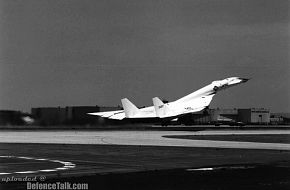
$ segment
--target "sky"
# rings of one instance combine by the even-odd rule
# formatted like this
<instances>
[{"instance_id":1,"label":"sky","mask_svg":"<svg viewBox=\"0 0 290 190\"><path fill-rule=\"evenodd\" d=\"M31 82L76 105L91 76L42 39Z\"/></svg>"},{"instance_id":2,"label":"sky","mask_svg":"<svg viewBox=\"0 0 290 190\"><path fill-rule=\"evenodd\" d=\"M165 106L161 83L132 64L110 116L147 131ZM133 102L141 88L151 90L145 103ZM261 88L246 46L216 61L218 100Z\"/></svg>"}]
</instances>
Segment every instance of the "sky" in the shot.
<instances>
[{"instance_id":1,"label":"sky","mask_svg":"<svg viewBox=\"0 0 290 190\"><path fill-rule=\"evenodd\" d=\"M229 89L217 94L210 105L211 108L269 108L271 112L290 112L290 64L289 43L290 32L289 1L285 0L175 0L73 0L0 0L0 109L30 111L31 107L95 105L104 106L116 106L121 104L120 99L126 97L138 106L151 106L153 97L158 97L173 101L194 91L216 80L234 76L252 79L246 83Z\"/></svg>"}]
</instances>

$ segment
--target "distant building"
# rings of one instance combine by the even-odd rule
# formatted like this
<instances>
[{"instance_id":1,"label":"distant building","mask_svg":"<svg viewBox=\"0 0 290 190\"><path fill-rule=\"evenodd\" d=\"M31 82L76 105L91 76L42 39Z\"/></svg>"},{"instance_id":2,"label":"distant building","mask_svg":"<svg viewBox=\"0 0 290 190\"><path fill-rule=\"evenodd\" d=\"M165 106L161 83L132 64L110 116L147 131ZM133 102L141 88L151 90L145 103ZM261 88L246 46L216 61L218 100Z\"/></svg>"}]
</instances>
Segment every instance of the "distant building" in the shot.
<instances>
[{"instance_id":1,"label":"distant building","mask_svg":"<svg viewBox=\"0 0 290 190\"><path fill-rule=\"evenodd\" d=\"M212 121L236 121L234 122L238 121L238 110L236 109L222 109L216 108L218 109L213 109L213 117Z\"/></svg>"},{"instance_id":2,"label":"distant building","mask_svg":"<svg viewBox=\"0 0 290 190\"><path fill-rule=\"evenodd\" d=\"M31 109L31 113L37 120L39 125L54 125L63 124L66 120L66 112L65 108L57 107L43 107L39 108L33 108Z\"/></svg>"},{"instance_id":3,"label":"distant building","mask_svg":"<svg viewBox=\"0 0 290 190\"><path fill-rule=\"evenodd\" d=\"M32 121L33 123L32 119L29 114L26 114L19 111L9 110L0 110L0 124L1 126L10 125L22 125L31 124Z\"/></svg>"},{"instance_id":4,"label":"distant building","mask_svg":"<svg viewBox=\"0 0 290 190\"><path fill-rule=\"evenodd\" d=\"M32 108L31 111L32 115L37 119L39 125L75 125L80 124L78 125L91 124L96 124L99 122L98 117L89 115L86 113L94 112L107 111L111 111L121 109L121 107L110 107L88 106L68 106L66 107L46 107Z\"/></svg>"},{"instance_id":5,"label":"distant building","mask_svg":"<svg viewBox=\"0 0 290 190\"><path fill-rule=\"evenodd\" d=\"M271 124L282 125L290 124L290 113L271 113L270 118L270 122Z\"/></svg>"},{"instance_id":6,"label":"distant building","mask_svg":"<svg viewBox=\"0 0 290 190\"><path fill-rule=\"evenodd\" d=\"M188 124L196 124L200 125L207 124L212 124L216 123L220 121L231 121L236 122L238 117L238 113L237 109L222 109L216 108L218 109L207 109L199 112L193 113L189 116L187 116L179 120Z\"/></svg>"},{"instance_id":7,"label":"distant building","mask_svg":"<svg viewBox=\"0 0 290 190\"><path fill-rule=\"evenodd\" d=\"M180 121L186 124L195 124L199 125L208 124L225 124L227 123L231 125L234 125L238 123L251 124L269 124L270 122L270 113L268 109L260 108L238 109L223 109L218 108L214 109L209 109L194 113L188 116L186 116L180 119Z\"/></svg>"},{"instance_id":8,"label":"distant building","mask_svg":"<svg viewBox=\"0 0 290 190\"><path fill-rule=\"evenodd\" d=\"M249 124L269 124L270 122L270 113L269 109L261 108L251 108L247 109L238 109L238 120L244 123Z\"/></svg>"},{"instance_id":9,"label":"distant building","mask_svg":"<svg viewBox=\"0 0 290 190\"><path fill-rule=\"evenodd\" d=\"M98 106L70 106L65 108L67 114L66 115L66 123L69 124L95 124L96 122L96 118L89 115L86 113L95 112L99 112L99 110L100 110Z\"/></svg>"},{"instance_id":10,"label":"distant building","mask_svg":"<svg viewBox=\"0 0 290 190\"><path fill-rule=\"evenodd\" d=\"M206 111L202 111L194 113L188 116L183 117L180 121L185 124L190 124L188 125L194 124L198 125L209 124L212 120L213 115L212 110L204 110Z\"/></svg>"}]
</instances>

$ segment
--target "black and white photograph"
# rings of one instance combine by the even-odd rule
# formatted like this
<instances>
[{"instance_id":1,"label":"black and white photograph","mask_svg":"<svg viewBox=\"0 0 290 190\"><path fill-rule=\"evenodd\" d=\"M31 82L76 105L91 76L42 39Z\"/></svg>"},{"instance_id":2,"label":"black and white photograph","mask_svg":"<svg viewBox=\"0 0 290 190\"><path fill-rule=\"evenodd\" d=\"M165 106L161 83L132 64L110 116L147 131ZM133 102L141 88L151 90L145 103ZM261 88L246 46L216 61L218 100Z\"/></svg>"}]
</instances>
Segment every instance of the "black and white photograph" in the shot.
<instances>
[{"instance_id":1,"label":"black and white photograph","mask_svg":"<svg viewBox=\"0 0 290 190\"><path fill-rule=\"evenodd\" d=\"M290 0L0 0L0 189L7 190L285 190L290 190Z\"/></svg>"}]
</instances>

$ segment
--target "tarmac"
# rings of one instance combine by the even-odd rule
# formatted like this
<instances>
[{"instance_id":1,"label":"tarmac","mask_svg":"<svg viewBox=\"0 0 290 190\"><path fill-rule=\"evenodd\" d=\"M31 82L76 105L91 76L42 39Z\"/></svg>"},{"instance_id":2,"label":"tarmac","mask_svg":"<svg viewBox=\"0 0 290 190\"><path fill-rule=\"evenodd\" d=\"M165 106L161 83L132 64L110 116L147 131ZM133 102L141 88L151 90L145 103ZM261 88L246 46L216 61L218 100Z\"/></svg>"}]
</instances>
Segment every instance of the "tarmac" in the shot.
<instances>
[{"instance_id":1,"label":"tarmac","mask_svg":"<svg viewBox=\"0 0 290 190\"><path fill-rule=\"evenodd\" d=\"M247 135L251 134L254 135L277 134L275 135L290 134L290 131L286 130L263 130L255 131L247 130L249 131L242 130L244 131L223 130L225 131L199 131L195 132L187 131L1 131L0 136L0 143L38 143L61 144L84 144L107 145L127 145L150 146L163 146L186 147L228 148L249 149L259 149L282 150L290 150L290 144L276 143L246 142L223 141L205 140L195 140L167 138L163 136L179 135L177 136L188 135Z\"/></svg>"},{"instance_id":2,"label":"tarmac","mask_svg":"<svg viewBox=\"0 0 290 190\"><path fill-rule=\"evenodd\" d=\"M91 131L69 130L60 131L44 130L34 131L28 130L24 131L2 130L0 134L0 176L1 180L0 189L25 189L25 183L11 183L2 180L21 179L25 177L37 177L37 181L47 181L63 180L89 183L90 187L102 189L115 189L132 187L132 183L138 183L133 189L145 189L150 184L150 189L180 189L181 185L185 189L189 189L193 185L202 189L222 189L223 184L212 180L220 179L220 181L229 180L234 184L241 183L241 189L253 188L253 180L259 180L258 187L264 190L265 184L271 184L267 186L276 189L281 187L286 189L290 187L290 150L290 143L267 143L259 141L260 137L272 135L276 137L290 135L290 130L252 130L192 131L123 131L119 130L113 131ZM223 141L222 137L238 136L251 135L257 138L255 142ZM222 140L204 140L169 138L164 136L196 136L200 137L219 136ZM169 178L181 183L172 185L176 188L171 188L172 184L168 183ZM271 171L277 171L276 179L272 178ZM247 178L255 172L255 176L251 180ZM238 181L233 176L240 177ZM228 189L237 188L235 185ZM161 179L156 182L156 178Z\"/></svg>"}]
</instances>

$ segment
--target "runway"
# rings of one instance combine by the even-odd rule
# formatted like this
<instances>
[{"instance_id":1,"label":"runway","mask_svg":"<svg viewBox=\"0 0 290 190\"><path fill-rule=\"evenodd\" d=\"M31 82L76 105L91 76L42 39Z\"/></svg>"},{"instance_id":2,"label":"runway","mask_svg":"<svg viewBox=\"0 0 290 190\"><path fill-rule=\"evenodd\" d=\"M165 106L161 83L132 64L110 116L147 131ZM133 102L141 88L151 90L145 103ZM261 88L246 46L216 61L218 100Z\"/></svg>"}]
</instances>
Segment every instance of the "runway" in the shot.
<instances>
[{"instance_id":1,"label":"runway","mask_svg":"<svg viewBox=\"0 0 290 190\"><path fill-rule=\"evenodd\" d=\"M0 189L26 189L26 183L17 183L2 181L29 177L38 181L53 182L57 181L82 182L88 183L91 189L117 189L121 188L128 189L167 189L176 183L176 189L188 189L193 186L202 189L215 189L224 185L225 180L232 182L232 189L251 189L254 185L263 188L265 184L269 184L273 189L290 187L289 175L290 171L290 154L288 141L281 143L263 143L258 140L264 135L273 135L277 140L280 135L289 135L290 131L286 130L244 131L200 131L196 132L182 131L53 131L6 131L2 130L0 134L0 180ZM256 137L257 142L239 142L233 141L178 139L175 135L181 135L204 137L211 135L217 136L223 140L223 136L228 137L232 136L251 135ZM278 172L277 179L273 179L271 174L272 170ZM175 138L167 138L163 136L175 136ZM170 180L173 184L168 184Z\"/></svg>"},{"instance_id":2,"label":"runway","mask_svg":"<svg viewBox=\"0 0 290 190\"><path fill-rule=\"evenodd\" d=\"M239 131L229 130L227 131L200 131L196 132L182 131L1 131L0 136L0 143L38 143L61 144L84 144L107 145L127 145L150 146L161 146L184 147L196 147L219 148L251 149L287 150L290 150L290 144L282 143L273 143L251 142L218 141L212 140L195 140L167 138L163 136L178 135L250 135L248 134L256 135L271 134L275 135L284 134L290 134L290 131L284 130L279 130Z\"/></svg>"}]
</instances>

